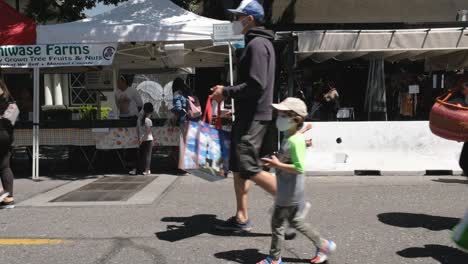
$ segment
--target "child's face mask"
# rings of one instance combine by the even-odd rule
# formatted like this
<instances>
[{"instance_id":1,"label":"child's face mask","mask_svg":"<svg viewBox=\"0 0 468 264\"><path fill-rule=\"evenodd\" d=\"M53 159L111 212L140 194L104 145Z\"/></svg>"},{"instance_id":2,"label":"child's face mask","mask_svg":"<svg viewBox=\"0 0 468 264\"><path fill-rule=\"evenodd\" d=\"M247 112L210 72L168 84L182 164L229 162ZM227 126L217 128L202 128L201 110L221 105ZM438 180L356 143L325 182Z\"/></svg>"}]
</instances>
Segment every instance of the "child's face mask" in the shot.
<instances>
[{"instance_id":1,"label":"child's face mask","mask_svg":"<svg viewBox=\"0 0 468 264\"><path fill-rule=\"evenodd\" d=\"M276 125L279 131L283 132L289 130L294 124L294 122L292 118L284 116L278 116L276 121Z\"/></svg>"}]
</instances>

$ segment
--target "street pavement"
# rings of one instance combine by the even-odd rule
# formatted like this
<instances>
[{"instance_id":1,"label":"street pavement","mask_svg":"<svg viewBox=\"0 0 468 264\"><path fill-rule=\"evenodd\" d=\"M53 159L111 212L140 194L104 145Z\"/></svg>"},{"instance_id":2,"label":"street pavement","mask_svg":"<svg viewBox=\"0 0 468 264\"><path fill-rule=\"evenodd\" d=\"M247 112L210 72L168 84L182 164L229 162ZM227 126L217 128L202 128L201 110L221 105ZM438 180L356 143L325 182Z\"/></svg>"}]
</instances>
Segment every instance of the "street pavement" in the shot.
<instances>
[{"instance_id":1,"label":"street pavement","mask_svg":"<svg viewBox=\"0 0 468 264\"><path fill-rule=\"evenodd\" d=\"M19 206L13 210L0 210L0 253L1 263L15 264L20 263L42 264L59 263L75 264L92 263L98 264L137 263L255 263L267 254L270 242L269 211L274 199L257 187L253 188L250 198L250 217L255 225L252 233L235 235L214 230L212 225L231 216L234 210L234 196L231 179L214 183L207 182L192 176L163 176L159 177L178 177L151 204L99 206L59 206L53 207ZM446 264L468 264L468 255L457 249L450 238L451 230L468 207L468 180L463 177L429 177L379 176L371 177L356 176L352 177L306 177L306 199L313 204L307 219L326 238L333 239L339 247L329 262L335 264L393 264L397 263ZM39 183L24 178L16 181L16 197L20 202L73 181L43 178ZM310 243L301 235L294 240L286 242L283 256L285 263L308 263L314 252Z\"/></svg>"}]
</instances>

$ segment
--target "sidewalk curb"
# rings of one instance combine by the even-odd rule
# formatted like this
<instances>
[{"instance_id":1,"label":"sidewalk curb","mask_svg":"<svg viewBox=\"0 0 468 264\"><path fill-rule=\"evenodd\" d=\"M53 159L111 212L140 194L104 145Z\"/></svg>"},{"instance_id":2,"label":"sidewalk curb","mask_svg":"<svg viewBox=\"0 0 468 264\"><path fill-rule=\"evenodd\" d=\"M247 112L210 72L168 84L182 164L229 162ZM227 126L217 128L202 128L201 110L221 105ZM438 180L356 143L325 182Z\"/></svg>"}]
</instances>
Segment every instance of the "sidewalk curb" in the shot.
<instances>
[{"instance_id":1,"label":"sidewalk curb","mask_svg":"<svg viewBox=\"0 0 468 264\"><path fill-rule=\"evenodd\" d=\"M329 170L331 171L306 171L305 175L309 177L324 176L462 176L463 174L462 170L349 170L343 171L339 170L335 171Z\"/></svg>"},{"instance_id":2,"label":"sidewalk curb","mask_svg":"<svg viewBox=\"0 0 468 264\"><path fill-rule=\"evenodd\" d=\"M101 201L79 202L51 202L55 199L70 192L78 189L97 180L97 178L73 181L41 194L39 194L19 203L18 207L73 207L94 206L115 206L138 205L144 205L151 204L167 191L166 190L179 178L174 176L165 174L157 174L158 178L136 193L126 201ZM114 175L105 175L108 177L112 177Z\"/></svg>"}]
</instances>

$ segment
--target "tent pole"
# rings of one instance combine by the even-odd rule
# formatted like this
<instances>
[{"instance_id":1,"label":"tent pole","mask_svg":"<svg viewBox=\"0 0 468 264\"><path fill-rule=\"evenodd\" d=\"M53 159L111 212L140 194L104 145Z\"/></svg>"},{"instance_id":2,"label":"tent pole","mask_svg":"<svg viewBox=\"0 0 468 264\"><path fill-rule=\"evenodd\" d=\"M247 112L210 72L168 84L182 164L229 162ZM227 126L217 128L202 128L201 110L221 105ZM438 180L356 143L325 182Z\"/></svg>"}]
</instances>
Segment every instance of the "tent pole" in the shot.
<instances>
[{"instance_id":1,"label":"tent pole","mask_svg":"<svg viewBox=\"0 0 468 264\"><path fill-rule=\"evenodd\" d=\"M113 89L114 95L116 94L118 87L118 78L119 80L118 73L118 68L114 67L112 69L112 74L113 82L112 80L113 85ZM117 106L117 102L114 100L113 110L112 110L114 114L114 117L118 117L120 113L119 114L119 110Z\"/></svg>"},{"instance_id":2,"label":"tent pole","mask_svg":"<svg viewBox=\"0 0 468 264\"><path fill-rule=\"evenodd\" d=\"M230 77L230 86L232 86L234 85L233 78L233 59L232 57L233 55L231 42L228 43L229 49L229 59ZM232 121L235 121L234 99L231 99L231 103Z\"/></svg>"},{"instance_id":3,"label":"tent pole","mask_svg":"<svg viewBox=\"0 0 468 264\"><path fill-rule=\"evenodd\" d=\"M287 64L287 77L288 91L288 95L289 97L294 96L295 92L294 85L295 78L294 74L295 62L295 41L293 37L290 37L288 41L287 48L287 56L286 60Z\"/></svg>"},{"instance_id":4,"label":"tent pole","mask_svg":"<svg viewBox=\"0 0 468 264\"><path fill-rule=\"evenodd\" d=\"M33 96L34 99L33 104L33 164L32 179L38 179L39 175L39 110L40 112L39 105L39 94L40 72L40 68L33 68L33 75L34 87Z\"/></svg>"}]
</instances>

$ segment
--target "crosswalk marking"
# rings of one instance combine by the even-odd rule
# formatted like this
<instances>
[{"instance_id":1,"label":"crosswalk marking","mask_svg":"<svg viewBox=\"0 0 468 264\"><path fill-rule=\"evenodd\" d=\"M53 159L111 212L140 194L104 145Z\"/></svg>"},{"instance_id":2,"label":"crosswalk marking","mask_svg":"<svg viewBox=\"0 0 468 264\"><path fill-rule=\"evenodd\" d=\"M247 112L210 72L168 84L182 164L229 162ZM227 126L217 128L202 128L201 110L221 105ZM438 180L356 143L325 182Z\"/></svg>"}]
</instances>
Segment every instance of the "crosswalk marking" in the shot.
<instances>
[{"instance_id":1,"label":"crosswalk marking","mask_svg":"<svg viewBox=\"0 0 468 264\"><path fill-rule=\"evenodd\" d=\"M61 244L65 242L65 240L55 239L1 239L0 237L0 246L5 245L56 245Z\"/></svg>"}]
</instances>

